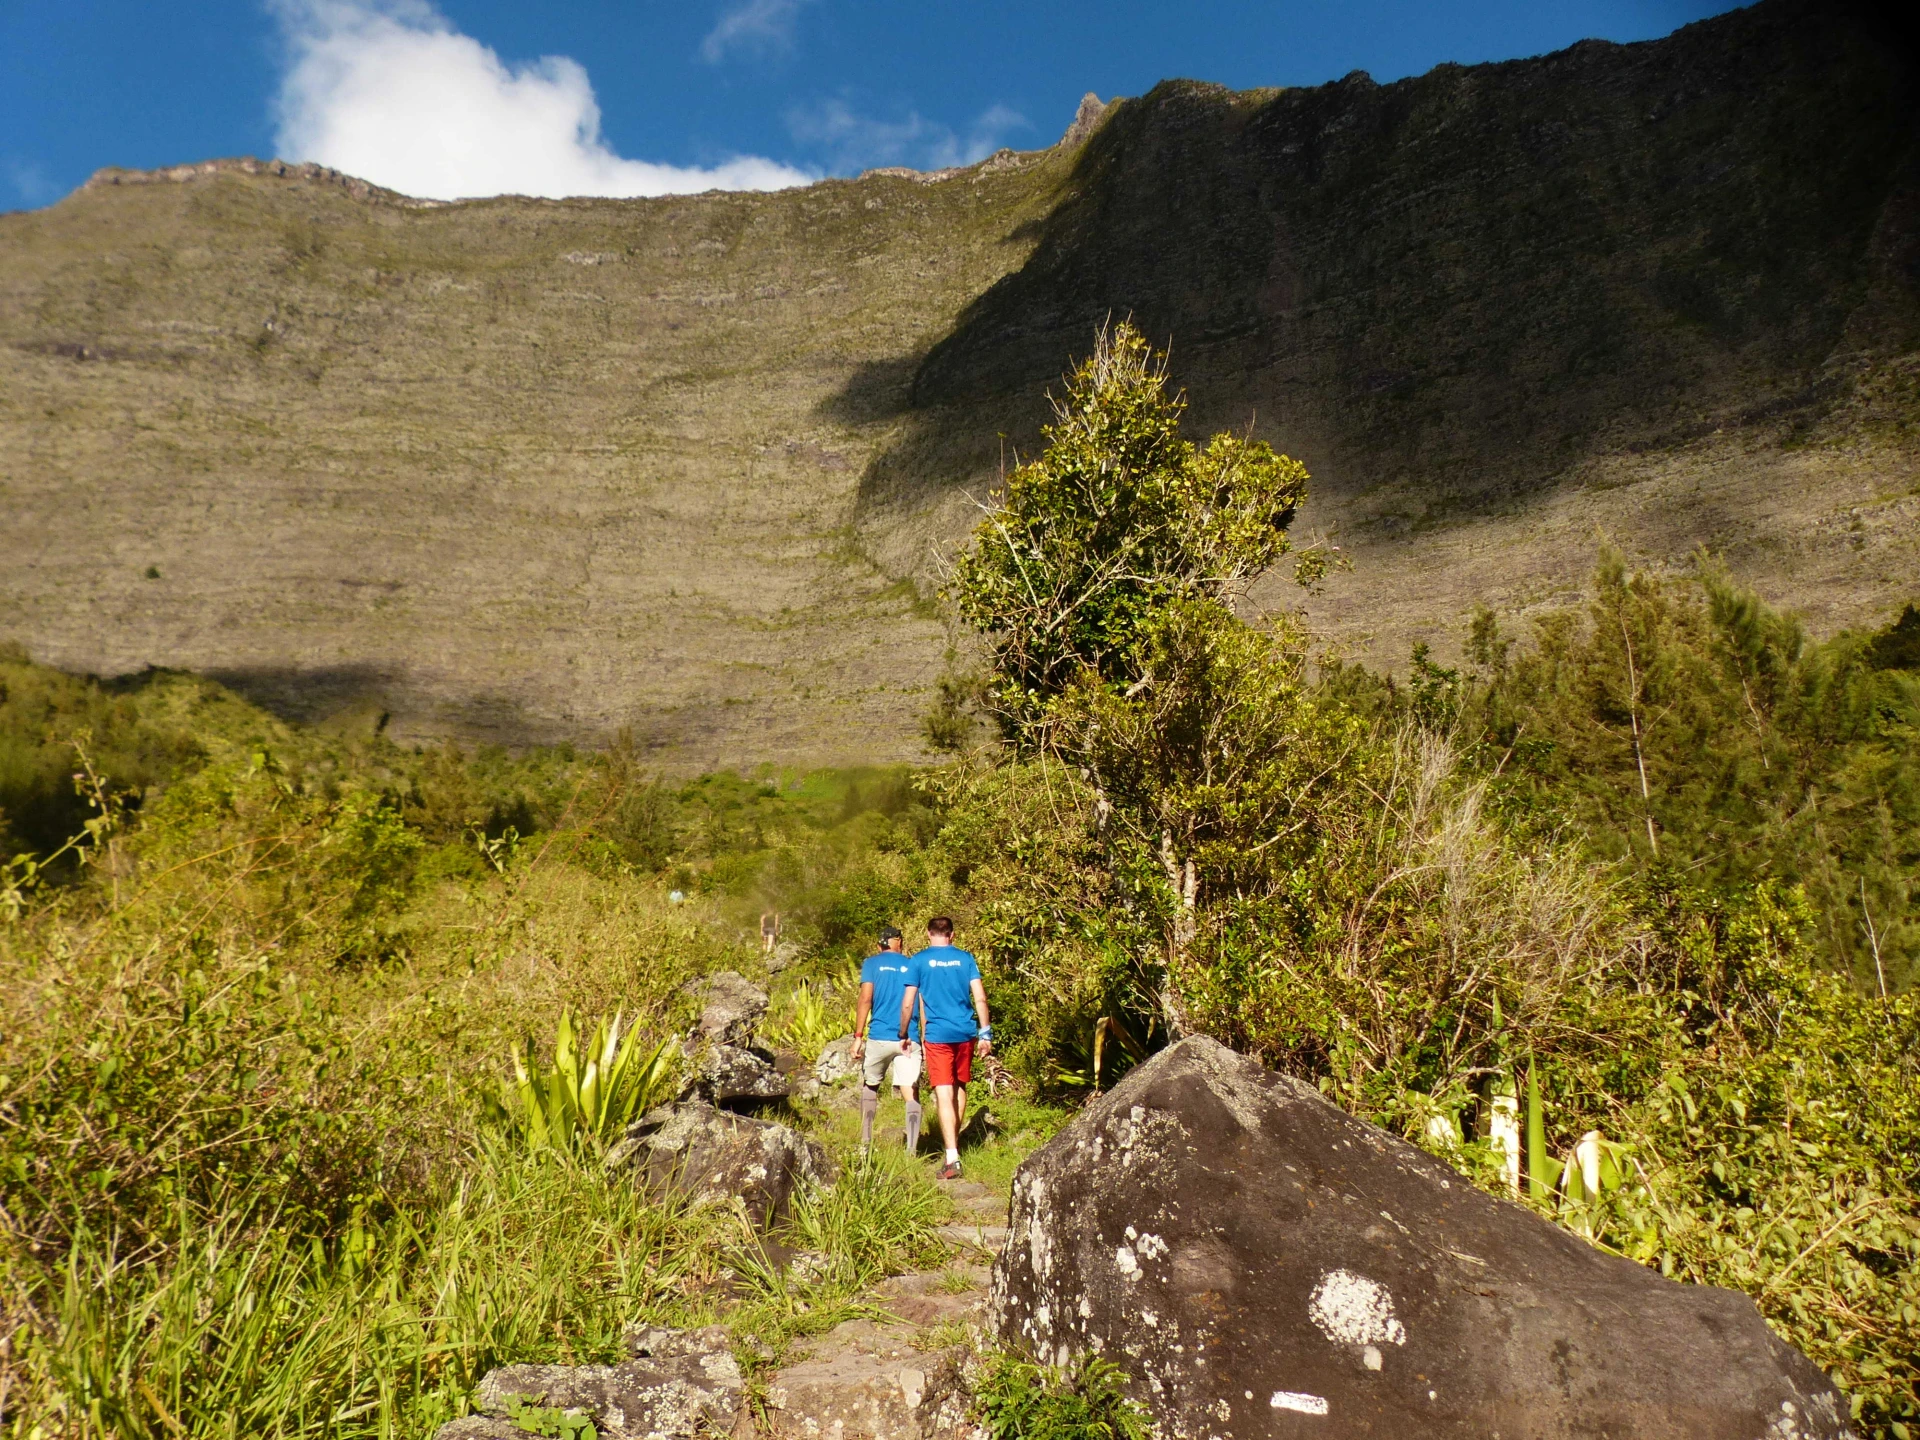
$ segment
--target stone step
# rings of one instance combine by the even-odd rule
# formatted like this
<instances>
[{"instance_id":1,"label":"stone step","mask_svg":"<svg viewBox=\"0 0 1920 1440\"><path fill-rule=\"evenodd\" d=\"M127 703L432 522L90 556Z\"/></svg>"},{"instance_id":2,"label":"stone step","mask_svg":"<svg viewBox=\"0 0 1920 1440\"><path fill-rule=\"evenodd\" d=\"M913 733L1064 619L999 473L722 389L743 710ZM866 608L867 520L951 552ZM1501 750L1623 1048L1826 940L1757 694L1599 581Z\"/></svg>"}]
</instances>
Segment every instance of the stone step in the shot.
<instances>
[{"instance_id":1,"label":"stone step","mask_svg":"<svg viewBox=\"0 0 1920 1440\"><path fill-rule=\"evenodd\" d=\"M1008 1218L1009 1202L1006 1196L979 1182L962 1179L958 1181L943 1183L941 1190L954 1204L954 1222L969 1225L1004 1225Z\"/></svg>"},{"instance_id":2,"label":"stone step","mask_svg":"<svg viewBox=\"0 0 1920 1440\"><path fill-rule=\"evenodd\" d=\"M954 1292L963 1280L972 1290L984 1291L992 1273L986 1264L961 1260L941 1270L912 1272L888 1277L875 1287L878 1293L885 1295L919 1294L934 1290Z\"/></svg>"},{"instance_id":3,"label":"stone step","mask_svg":"<svg viewBox=\"0 0 1920 1440\"><path fill-rule=\"evenodd\" d=\"M988 1272L981 1266L961 1265L946 1271L914 1273L892 1277L876 1287L878 1303L886 1310L917 1327L928 1328L947 1321L969 1322L977 1318L983 1309Z\"/></svg>"},{"instance_id":4,"label":"stone step","mask_svg":"<svg viewBox=\"0 0 1920 1440\"><path fill-rule=\"evenodd\" d=\"M945 1242L959 1248L970 1248L997 1255L1004 1247L1010 1231L1005 1225L957 1222L937 1227L934 1233Z\"/></svg>"},{"instance_id":5,"label":"stone step","mask_svg":"<svg viewBox=\"0 0 1920 1440\"><path fill-rule=\"evenodd\" d=\"M958 1440L971 1432L959 1386L957 1364L951 1356L917 1350L904 1328L857 1320L844 1323L812 1344L809 1355L777 1372L767 1386L766 1428L772 1435L797 1440ZM937 1275L895 1278L911 1290L924 1290L926 1283L942 1279ZM915 1292L894 1297L894 1303L932 1298Z\"/></svg>"}]
</instances>

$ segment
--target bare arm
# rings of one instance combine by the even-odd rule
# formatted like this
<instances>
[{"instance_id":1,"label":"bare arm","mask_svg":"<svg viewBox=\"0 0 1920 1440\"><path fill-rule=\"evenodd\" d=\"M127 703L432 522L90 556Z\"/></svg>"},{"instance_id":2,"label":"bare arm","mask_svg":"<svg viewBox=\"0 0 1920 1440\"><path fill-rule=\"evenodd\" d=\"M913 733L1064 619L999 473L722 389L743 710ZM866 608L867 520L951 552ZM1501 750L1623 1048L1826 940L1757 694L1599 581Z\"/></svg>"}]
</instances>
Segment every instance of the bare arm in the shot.
<instances>
[{"instance_id":1,"label":"bare arm","mask_svg":"<svg viewBox=\"0 0 1920 1440\"><path fill-rule=\"evenodd\" d=\"M990 1027L990 1018L987 1000L983 982L975 978L970 985L971 996L980 1029L986 1032ZM992 1044L990 1037L983 1036L978 1043L979 1053L983 1056L991 1052Z\"/></svg>"},{"instance_id":2,"label":"bare arm","mask_svg":"<svg viewBox=\"0 0 1920 1440\"><path fill-rule=\"evenodd\" d=\"M874 985L870 982L863 982L859 989L856 1010L852 1055L856 1060L864 1054L874 991Z\"/></svg>"},{"instance_id":3,"label":"bare arm","mask_svg":"<svg viewBox=\"0 0 1920 1440\"><path fill-rule=\"evenodd\" d=\"M903 1042L910 1047L913 1043L910 1031L910 1025L916 1001L919 997L917 987L909 984L903 993L901 1010L899 1018L899 1034ZM924 1020L921 1032L924 1034Z\"/></svg>"}]
</instances>

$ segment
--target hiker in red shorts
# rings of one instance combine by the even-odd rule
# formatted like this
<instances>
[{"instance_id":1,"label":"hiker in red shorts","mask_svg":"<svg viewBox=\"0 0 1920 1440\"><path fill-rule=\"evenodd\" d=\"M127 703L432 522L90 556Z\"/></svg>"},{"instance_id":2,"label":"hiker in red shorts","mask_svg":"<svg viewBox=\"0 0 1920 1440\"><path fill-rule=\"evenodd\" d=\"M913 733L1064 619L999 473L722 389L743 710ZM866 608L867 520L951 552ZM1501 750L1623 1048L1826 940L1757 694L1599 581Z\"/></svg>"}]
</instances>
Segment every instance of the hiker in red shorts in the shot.
<instances>
[{"instance_id":1,"label":"hiker in red shorts","mask_svg":"<svg viewBox=\"0 0 1920 1440\"><path fill-rule=\"evenodd\" d=\"M953 921L938 915L928 922L928 946L913 957L899 1016L899 1041L910 1049L908 1030L916 999L922 1004L926 1078L936 1093L939 1120L946 1149L941 1179L958 1179L961 1174L958 1139L965 1120L966 1089L976 1051L983 1058L991 1052L991 1029L985 991L975 956L953 945Z\"/></svg>"}]
</instances>

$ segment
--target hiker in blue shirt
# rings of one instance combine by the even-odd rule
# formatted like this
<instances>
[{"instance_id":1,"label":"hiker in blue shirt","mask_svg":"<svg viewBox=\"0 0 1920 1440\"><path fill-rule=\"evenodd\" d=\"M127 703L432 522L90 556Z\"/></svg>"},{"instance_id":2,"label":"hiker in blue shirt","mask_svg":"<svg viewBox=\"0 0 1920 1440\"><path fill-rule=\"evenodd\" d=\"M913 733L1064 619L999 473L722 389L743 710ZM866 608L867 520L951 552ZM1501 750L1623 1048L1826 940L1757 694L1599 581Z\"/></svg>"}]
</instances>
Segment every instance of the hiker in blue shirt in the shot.
<instances>
[{"instance_id":1,"label":"hiker in blue shirt","mask_svg":"<svg viewBox=\"0 0 1920 1440\"><path fill-rule=\"evenodd\" d=\"M906 1042L904 1025L896 1027L896 1019L901 1015L912 963L902 952L902 934L890 925L879 932L880 950L862 963L851 1058L862 1067L861 1117L863 1150L870 1146L883 1084L891 1068L894 1087L905 1105L905 1136L908 1152L917 1150L924 1110L918 1099L920 1061ZM900 1028L902 1039L894 1039L896 1028ZM921 1016L921 1032L924 1039L924 1020Z\"/></svg>"},{"instance_id":2,"label":"hiker in blue shirt","mask_svg":"<svg viewBox=\"0 0 1920 1440\"><path fill-rule=\"evenodd\" d=\"M962 1174L957 1140L965 1121L966 1087L976 1051L983 1060L991 1052L991 1029L984 985L974 955L953 945L953 921L938 915L928 922L928 947L912 957L912 969L900 1007L898 1037L907 1045L909 1020L914 1005L920 1006L927 1078L935 1092L946 1153L941 1179L956 1180Z\"/></svg>"}]
</instances>

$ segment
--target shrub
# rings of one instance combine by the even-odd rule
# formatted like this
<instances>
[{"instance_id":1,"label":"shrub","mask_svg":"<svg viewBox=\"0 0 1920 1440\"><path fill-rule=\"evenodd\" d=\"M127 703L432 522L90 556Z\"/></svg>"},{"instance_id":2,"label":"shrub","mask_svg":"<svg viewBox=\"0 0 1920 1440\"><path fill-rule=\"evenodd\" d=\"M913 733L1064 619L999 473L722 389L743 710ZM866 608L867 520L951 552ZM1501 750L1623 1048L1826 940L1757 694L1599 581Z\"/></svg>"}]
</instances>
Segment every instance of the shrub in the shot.
<instances>
[{"instance_id":1,"label":"shrub","mask_svg":"<svg viewBox=\"0 0 1920 1440\"><path fill-rule=\"evenodd\" d=\"M1041 716L1048 702L1090 670L1109 682L1129 673L1140 638L1164 606L1183 599L1225 600L1288 552L1287 528L1306 490L1305 467L1259 442L1221 433L1200 448L1178 435L1185 397L1168 393L1166 358L1153 352L1130 322L1100 331L1092 355L1069 375L1041 456L1009 474L998 505L976 529L973 544L956 565L950 591L961 616L986 636L991 670L984 693L1011 736Z\"/></svg>"},{"instance_id":2,"label":"shrub","mask_svg":"<svg viewBox=\"0 0 1920 1440\"><path fill-rule=\"evenodd\" d=\"M1153 1432L1150 1419L1143 1409L1127 1397L1124 1373L1112 1362L1096 1355L1083 1356L1066 1372L1040 1366L1014 1355L1003 1353L991 1358L977 1391L976 1406L994 1440L1148 1440Z\"/></svg>"},{"instance_id":3,"label":"shrub","mask_svg":"<svg viewBox=\"0 0 1920 1440\"><path fill-rule=\"evenodd\" d=\"M810 1066L826 1046L850 1030L853 1014L846 996L857 988L857 980L842 980L839 984L829 981L799 984L790 988L775 1005L773 1014L763 1026L764 1037L775 1046L793 1050Z\"/></svg>"}]
</instances>

